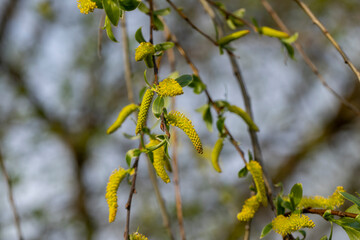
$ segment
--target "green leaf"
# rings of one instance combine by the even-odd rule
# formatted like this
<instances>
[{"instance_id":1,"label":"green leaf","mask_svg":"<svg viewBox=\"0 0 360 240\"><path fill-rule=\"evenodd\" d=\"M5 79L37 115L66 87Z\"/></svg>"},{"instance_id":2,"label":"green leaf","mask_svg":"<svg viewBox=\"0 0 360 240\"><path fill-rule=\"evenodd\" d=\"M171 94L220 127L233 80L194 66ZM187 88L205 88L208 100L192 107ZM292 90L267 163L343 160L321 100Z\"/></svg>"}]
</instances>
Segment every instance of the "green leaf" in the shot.
<instances>
[{"instance_id":1,"label":"green leaf","mask_svg":"<svg viewBox=\"0 0 360 240\"><path fill-rule=\"evenodd\" d=\"M340 192L341 195L348 200L352 202L358 206L360 207L360 199L353 195L346 192Z\"/></svg>"},{"instance_id":2,"label":"green leaf","mask_svg":"<svg viewBox=\"0 0 360 240\"><path fill-rule=\"evenodd\" d=\"M175 79L179 84L181 87L185 87L191 84L193 80L193 76L191 75L181 75L181 76Z\"/></svg>"},{"instance_id":3,"label":"green leaf","mask_svg":"<svg viewBox=\"0 0 360 240\"><path fill-rule=\"evenodd\" d=\"M139 102L141 102L143 97L145 93L148 88L147 87L143 87L139 92Z\"/></svg>"},{"instance_id":4,"label":"green leaf","mask_svg":"<svg viewBox=\"0 0 360 240\"><path fill-rule=\"evenodd\" d=\"M294 210L300 202L302 198L303 194L302 184L300 183L298 183L293 186L289 195L290 200L292 205Z\"/></svg>"},{"instance_id":5,"label":"green leaf","mask_svg":"<svg viewBox=\"0 0 360 240\"><path fill-rule=\"evenodd\" d=\"M217 128L221 136L225 135L225 118L223 117L218 117L218 119L216 123Z\"/></svg>"},{"instance_id":6,"label":"green leaf","mask_svg":"<svg viewBox=\"0 0 360 240\"><path fill-rule=\"evenodd\" d=\"M357 214L360 214L360 207L357 205L355 204L353 205L347 209L346 209L345 213L346 212Z\"/></svg>"},{"instance_id":7,"label":"green leaf","mask_svg":"<svg viewBox=\"0 0 360 240\"><path fill-rule=\"evenodd\" d=\"M126 161L129 167L131 164L131 159L135 157L137 157L141 154L141 150L139 149L133 149L129 150L126 154Z\"/></svg>"},{"instance_id":8,"label":"green leaf","mask_svg":"<svg viewBox=\"0 0 360 240\"><path fill-rule=\"evenodd\" d=\"M141 27L136 31L135 36L135 40L140 44L142 42L146 42L146 41L143 36L142 31L142 27Z\"/></svg>"},{"instance_id":9,"label":"green leaf","mask_svg":"<svg viewBox=\"0 0 360 240\"><path fill-rule=\"evenodd\" d=\"M291 59L295 60L295 54L294 49L290 44L283 42L282 43L287 51L288 54Z\"/></svg>"},{"instance_id":10,"label":"green leaf","mask_svg":"<svg viewBox=\"0 0 360 240\"><path fill-rule=\"evenodd\" d=\"M360 240L360 223L354 219L352 218L344 217L340 219L331 219L331 221L337 224L343 228L348 235L350 240Z\"/></svg>"},{"instance_id":11,"label":"green leaf","mask_svg":"<svg viewBox=\"0 0 360 240\"><path fill-rule=\"evenodd\" d=\"M321 239L319 240L328 240L328 238L326 234L325 236L321 237Z\"/></svg>"},{"instance_id":12,"label":"green leaf","mask_svg":"<svg viewBox=\"0 0 360 240\"><path fill-rule=\"evenodd\" d=\"M194 93L199 94L203 92L206 88L206 85L201 81L199 77L194 74L191 76L193 76L193 80L189 85L189 87L193 88Z\"/></svg>"},{"instance_id":13,"label":"green leaf","mask_svg":"<svg viewBox=\"0 0 360 240\"><path fill-rule=\"evenodd\" d=\"M174 47L174 43L172 42L166 42L158 44L157 44L153 47L155 47L155 51L164 51L173 47Z\"/></svg>"},{"instance_id":14,"label":"green leaf","mask_svg":"<svg viewBox=\"0 0 360 240\"><path fill-rule=\"evenodd\" d=\"M266 225L262 230L261 234L260 239L264 238L272 229L272 223L270 223Z\"/></svg>"},{"instance_id":15,"label":"green leaf","mask_svg":"<svg viewBox=\"0 0 360 240\"><path fill-rule=\"evenodd\" d=\"M285 208L283 206L283 199L279 196L278 195L275 201L276 208L277 212L277 215L283 215L285 212Z\"/></svg>"},{"instance_id":16,"label":"green leaf","mask_svg":"<svg viewBox=\"0 0 360 240\"><path fill-rule=\"evenodd\" d=\"M108 17L106 16L105 20L105 24L104 26L106 30L107 35L109 38L111 40L115 42L118 42L113 34L111 23Z\"/></svg>"},{"instance_id":17,"label":"green leaf","mask_svg":"<svg viewBox=\"0 0 360 240\"><path fill-rule=\"evenodd\" d=\"M228 105L227 107L228 111L229 111L236 114L242 118L251 130L255 131L259 131L259 129L258 127L253 121L248 113L239 107L235 105Z\"/></svg>"},{"instance_id":18,"label":"green leaf","mask_svg":"<svg viewBox=\"0 0 360 240\"><path fill-rule=\"evenodd\" d=\"M164 30L164 26L162 21L161 21L157 15L153 15L153 20L154 20L153 22L155 27L154 30L164 31L162 30Z\"/></svg>"},{"instance_id":19,"label":"green leaf","mask_svg":"<svg viewBox=\"0 0 360 240\"><path fill-rule=\"evenodd\" d=\"M111 23L115 26L117 26L121 15L121 12L118 0L102 0L102 1L106 15L110 19Z\"/></svg>"},{"instance_id":20,"label":"green leaf","mask_svg":"<svg viewBox=\"0 0 360 240\"><path fill-rule=\"evenodd\" d=\"M162 110L164 106L164 98L160 96L158 96L153 103L152 107L152 111L154 115L156 118L160 118L162 111Z\"/></svg>"},{"instance_id":21,"label":"green leaf","mask_svg":"<svg viewBox=\"0 0 360 240\"><path fill-rule=\"evenodd\" d=\"M138 9L142 12L146 14L148 14L150 10L149 9L145 4L141 2L138 7Z\"/></svg>"},{"instance_id":22,"label":"green leaf","mask_svg":"<svg viewBox=\"0 0 360 240\"><path fill-rule=\"evenodd\" d=\"M128 139L131 140L135 140L140 138L140 135L138 135L134 136L126 133L123 133L123 136Z\"/></svg>"},{"instance_id":23,"label":"green leaf","mask_svg":"<svg viewBox=\"0 0 360 240\"><path fill-rule=\"evenodd\" d=\"M99 9L102 9L103 8L102 1L103 0L90 0L96 3L96 7Z\"/></svg>"},{"instance_id":24,"label":"green leaf","mask_svg":"<svg viewBox=\"0 0 360 240\"><path fill-rule=\"evenodd\" d=\"M296 209L294 209L292 204L288 201L283 200L281 204L281 206L285 208L291 210L289 211L293 211Z\"/></svg>"},{"instance_id":25,"label":"green leaf","mask_svg":"<svg viewBox=\"0 0 360 240\"><path fill-rule=\"evenodd\" d=\"M298 230L298 231L303 237L303 239L302 240L306 238L306 232L303 230Z\"/></svg>"},{"instance_id":26,"label":"green leaf","mask_svg":"<svg viewBox=\"0 0 360 240\"><path fill-rule=\"evenodd\" d=\"M296 31L296 33L287 38L284 38L280 40L285 43L290 44L294 43L298 38L299 35Z\"/></svg>"},{"instance_id":27,"label":"green leaf","mask_svg":"<svg viewBox=\"0 0 360 240\"><path fill-rule=\"evenodd\" d=\"M255 160L253 158L253 156L250 150L248 150L249 161Z\"/></svg>"},{"instance_id":28,"label":"green leaf","mask_svg":"<svg viewBox=\"0 0 360 240\"><path fill-rule=\"evenodd\" d=\"M234 33L228 35L219 39L217 42L218 45L223 46L229 43L242 37L246 35L251 31L247 30L240 30L242 31L238 31Z\"/></svg>"},{"instance_id":29,"label":"green leaf","mask_svg":"<svg viewBox=\"0 0 360 240\"><path fill-rule=\"evenodd\" d=\"M160 9L153 12L154 15L162 16L166 16L166 15L170 14L171 10L169 7L168 8Z\"/></svg>"},{"instance_id":30,"label":"green leaf","mask_svg":"<svg viewBox=\"0 0 360 240\"><path fill-rule=\"evenodd\" d=\"M202 116L207 128L208 128L209 131L212 132L212 126L213 120L209 104L206 104L196 110L197 111L203 114L202 115Z\"/></svg>"},{"instance_id":31,"label":"green leaf","mask_svg":"<svg viewBox=\"0 0 360 240\"><path fill-rule=\"evenodd\" d=\"M246 167L246 166L242 168L238 173L238 177L241 178L246 177L248 173L248 169Z\"/></svg>"},{"instance_id":32,"label":"green leaf","mask_svg":"<svg viewBox=\"0 0 360 240\"><path fill-rule=\"evenodd\" d=\"M130 11L134 10L138 7L141 2L141 0L119 0L119 4L121 9L125 11Z\"/></svg>"}]
</instances>

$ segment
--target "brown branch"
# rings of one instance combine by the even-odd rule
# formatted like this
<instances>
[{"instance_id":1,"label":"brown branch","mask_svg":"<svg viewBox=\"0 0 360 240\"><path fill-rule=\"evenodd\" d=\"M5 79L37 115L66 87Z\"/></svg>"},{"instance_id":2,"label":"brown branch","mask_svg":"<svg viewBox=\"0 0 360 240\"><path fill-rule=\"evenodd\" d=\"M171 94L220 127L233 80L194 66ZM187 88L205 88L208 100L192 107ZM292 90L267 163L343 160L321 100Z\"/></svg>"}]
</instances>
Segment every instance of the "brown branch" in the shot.
<instances>
[{"instance_id":1,"label":"brown branch","mask_svg":"<svg viewBox=\"0 0 360 240\"><path fill-rule=\"evenodd\" d=\"M330 87L316 66L305 52L301 45L301 44L296 41L294 45L297 50L302 57L305 62L310 68L312 71L318 78L323 86L336 98L345 106L347 107L359 115L360 115L360 110ZM290 31L285 24L274 10L270 4L267 0L261 0L262 3L264 7L282 31L287 33L291 35Z\"/></svg>"},{"instance_id":2,"label":"brown branch","mask_svg":"<svg viewBox=\"0 0 360 240\"><path fill-rule=\"evenodd\" d=\"M177 12L192 28L196 31L202 35L215 45L218 46L217 42L214 40L208 35L201 30L193 24L189 18L170 0L166 0L172 7L173 9L177 11Z\"/></svg>"},{"instance_id":3,"label":"brown branch","mask_svg":"<svg viewBox=\"0 0 360 240\"><path fill-rule=\"evenodd\" d=\"M101 16L99 23L98 33L98 37L97 50L98 58L101 59L102 43L103 28L104 24L106 15L105 11Z\"/></svg>"},{"instance_id":4,"label":"brown branch","mask_svg":"<svg viewBox=\"0 0 360 240\"><path fill-rule=\"evenodd\" d=\"M20 219L16 206L13 195L13 191L11 182L4 163L2 154L0 148L0 164L1 170L4 176L5 181L7 186L8 191L8 195L10 204L14 218L14 221L16 228L19 240L23 240L24 239L22 233L20 223Z\"/></svg>"},{"instance_id":5,"label":"brown branch","mask_svg":"<svg viewBox=\"0 0 360 240\"><path fill-rule=\"evenodd\" d=\"M357 214L346 212L339 211L333 210L331 210L331 215L339 216L340 217L344 217L355 218L359 215ZM327 209L319 209L307 208L302 210L302 213L306 213L317 214L321 216L323 216Z\"/></svg>"},{"instance_id":6,"label":"brown branch","mask_svg":"<svg viewBox=\"0 0 360 240\"><path fill-rule=\"evenodd\" d=\"M340 46L328 31L325 27L319 20L312 12L306 4L300 0L294 0L299 6L308 16L312 21L313 23L319 27L322 32L328 39L342 57L344 61L350 68L356 76L359 81L360 81L360 73L347 56Z\"/></svg>"}]
</instances>

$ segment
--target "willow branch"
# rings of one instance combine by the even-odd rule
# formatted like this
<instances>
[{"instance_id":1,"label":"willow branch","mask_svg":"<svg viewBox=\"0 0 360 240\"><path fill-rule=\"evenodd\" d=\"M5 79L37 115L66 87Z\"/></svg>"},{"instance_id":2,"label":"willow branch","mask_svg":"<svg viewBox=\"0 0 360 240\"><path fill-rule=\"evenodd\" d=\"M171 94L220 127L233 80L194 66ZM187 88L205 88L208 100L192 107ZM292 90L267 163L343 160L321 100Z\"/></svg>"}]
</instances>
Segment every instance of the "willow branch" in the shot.
<instances>
[{"instance_id":1,"label":"willow branch","mask_svg":"<svg viewBox=\"0 0 360 240\"><path fill-rule=\"evenodd\" d=\"M338 211L334 210L331 210L331 215L339 216L340 217L344 217L355 218L359 215L357 214L346 212ZM307 208L302 210L302 213L306 213L317 214L321 216L323 216L326 211L329 211L326 209L319 209Z\"/></svg>"},{"instance_id":2,"label":"willow branch","mask_svg":"<svg viewBox=\"0 0 360 240\"><path fill-rule=\"evenodd\" d=\"M360 83L360 73L341 48L340 46L328 31L325 27L319 20L312 12L306 4L300 0L294 0L304 12L305 12L315 25L317 25L322 32L328 39L342 57L344 61L350 68L353 72L359 81Z\"/></svg>"},{"instance_id":3,"label":"willow branch","mask_svg":"<svg viewBox=\"0 0 360 240\"><path fill-rule=\"evenodd\" d=\"M126 21L126 16L125 13L123 17L120 21L122 36L122 40L123 56L125 76L126 85L127 89L128 99L131 103L134 103L134 99L132 83L132 79L131 74L132 76L131 64L129 48L128 34L127 30Z\"/></svg>"},{"instance_id":4,"label":"willow branch","mask_svg":"<svg viewBox=\"0 0 360 240\"><path fill-rule=\"evenodd\" d=\"M1 170L4 176L5 182L7 186L9 200L14 218L14 222L15 224L18 237L19 240L23 240L24 239L22 234L20 222L20 218L16 207L13 195L13 191L11 182L4 163L2 154L0 149L0 164Z\"/></svg>"},{"instance_id":5,"label":"willow branch","mask_svg":"<svg viewBox=\"0 0 360 240\"><path fill-rule=\"evenodd\" d=\"M318 78L323 86L336 98L345 106L356 113L356 114L360 115L360 110L354 105L347 100L330 87L316 66L305 52L301 44L296 41L294 45L297 50L302 57L305 62L310 68L312 71ZM282 31L287 33L291 35L290 31L285 24L274 10L270 4L267 0L261 0L262 3L264 7Z\"/></svg>"}]
</instances>

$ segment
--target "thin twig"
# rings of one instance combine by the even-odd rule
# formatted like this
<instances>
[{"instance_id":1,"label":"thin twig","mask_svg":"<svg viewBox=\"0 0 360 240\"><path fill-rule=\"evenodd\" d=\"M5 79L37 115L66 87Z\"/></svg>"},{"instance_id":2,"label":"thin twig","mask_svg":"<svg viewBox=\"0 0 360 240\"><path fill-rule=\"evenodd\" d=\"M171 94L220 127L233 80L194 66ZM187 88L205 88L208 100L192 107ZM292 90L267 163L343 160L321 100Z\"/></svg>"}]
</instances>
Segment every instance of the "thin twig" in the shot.
<instances>
[{"instance_id":1,"label":"thin twig","mask_svg":"<svg viewBox=\"0 0 360 240\"><path fill-rule=\"evenodd\" d=\"M171 0L166 0L172 7L173 9L177 11L177 12L191 27L202 35L215 45L217 46L218 45L216 41L212 39L212 38L197 27L193 24L189 18L178 8L177 7Z\"/></svg>"},{"instance_id":2,"label":"thin twig","mask_svg":"<svg viewBox=\"0 0 360 240\"><path fill-rule=\"evenodd\" d=\"M335 216L344 217L355 218L360 214L357 214L346 212L339 211L333 210L331 210L331 215L337 215ZM323 216L326 211L329 211L326 209L319 209L307 208L302 210L302 213L308 213L317 214L321 216Z\"/></svg>"},{"instance_id":3,"label":"thin twig","mask_svg":"<svg viewBox=\"0 0 360 240\"><path fill-rule=\"evenodd\" d=\"M101 16L99 23L98 33L98 37L97 50L98 58L101 59L102 55L101 57L102 43L102 38L104 22L105 22L106 13L104 12Z\"/></svg>"},{"instance_id":4,"label":"thin twig","mask_svg":"<svg viewBox=\"0 0 360 240\"><path fill-rule=\"evenodd\" d=\"M23 240L24 239L22 234L20 222L20 218L16 207L13 195L12 185L4 163L2 154L0 149L0 166L7 186L8 192L9 200L14 218L14 221L16 228L19 240Z\"/></svg>"},{"instance_id":5,"label":"thin twig","mask_svg":"<svg viewBox=\"0 0 360 240\"><path fill-rule=\"evenodd\" d=\"M344 61L350 68L356 76L359 81L360 81L360 73L354 65L349 59L345 53L341 48L340 46L328 31L325 27L319 20L312 12L306 4L300 0L294 0L300 7L308 16L312 21L313 23L319 27L322 32L328 39L342 57Z\"/></svg>"},{"instance_id":6,"label":"thin twig","mask_svg":"<svg viewBox=\"0 0 360 240\"><path fill-rule=\"evenodd\" d=\"M360 115L360 110L330 87L316 66L305 52L301 44L296 41L294 44L295 47L304 60L307 65L309 66L312 71L318 78L323 86L335 97L345 106L356 113L356 114ZM282 31L287 33L291 35L290 31L285 24L278 15L267 0L261 0L262 3L264 7Z\"/></svg>"},{"instance_id":7,"label":"thin twig","mask_svg":"<svg viewBox=\"0 0 360 240\"><path fill-rule=\"evenodd\" d=\"M127 89L128 98L131 103L134 103L134 99L131 75L132 75L131 65L129 47L128 35L127 31L126 20L126 14L124 13L123 17L120 21L122 36L123 59L124 61L125 80Z\"/></svg>"}]
</instances>

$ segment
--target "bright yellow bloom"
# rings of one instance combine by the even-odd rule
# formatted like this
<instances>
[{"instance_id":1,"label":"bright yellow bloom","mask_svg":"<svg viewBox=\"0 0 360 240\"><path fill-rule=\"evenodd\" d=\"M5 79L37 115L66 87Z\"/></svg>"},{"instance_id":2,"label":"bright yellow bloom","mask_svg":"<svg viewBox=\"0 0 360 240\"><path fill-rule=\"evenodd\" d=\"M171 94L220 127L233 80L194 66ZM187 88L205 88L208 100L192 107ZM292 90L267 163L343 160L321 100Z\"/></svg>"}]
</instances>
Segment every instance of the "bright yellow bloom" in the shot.
<instances>
[{"instance_id":1,"label":"bright yellow bloom","mask_svg":"<svg viewBox=\"0 0 360 240\"><path fill-rule=\"evenodd\" d=\"M164 145L158 148L153 151L153 165L155 170L157 174L165 183L169 183L170 181L168 174L166 173L164 165L165 165L165 147ZM160 141L151 139L149 144L146 145L147 148L160 144Z\"/></svg>"},{"instance_id":2,"label":"bright yellow bloom","mask_svg":"<svg viewBox=\"0 0 360 240\"><path fill-rule=\"evenodd\" d=\"M199 137L192 124L191 120L190 120L183 114L177 111L171 111L167 116L166 121L170 124L179 128L185 132L185 133L190 139L193 144L194 148L196 149L198 153L202 154L203 150L201 142Z\"/></svg>"},{"instance_id":3,"label":"bright yellow bloom","mask_svg":"<svg viewBox=\"0 0 360 240\"><path fill-rule=\"evenodd\" d=\"M116 216L118 204L117 203L117 192L119 185L124 178L128 172L129 171L122 168L121 168L114 170L109 178L108 185L107 183L106 193L105 197L107 201L109 209L109 221L110 223L114 221Z\"/></svg>"},{"instance_id":4,"label":"bright yellow bloom","mask_svg":"<svg viewBox=\"0 0 360 240\"><path fill-rule=\"evenodd\" d=\"M211 154L211 161L214 168L217 172L221 172L221 169L219 163L219 156L224 144L224 138L219 138L215 144Z\"/></svg>"},{"instance_id":5,"label":"bright yellow bloom","mask_svg":"<svg viewBox=\"0 0 360 240\"><path fill-rule=\"evenodd\" d=\"M266 27L261 27L261 30L262 34L270 37L283 38L287 38L290 36L287 33L271 28L264 26Z\"/></svg>"},{"instance_id":6,"label":"bright yellow bloom","mask_svg":"<svg viewBox=\"0 0 360 240\"><path fill-rule=\"evenodd\" d=\"M265 186L264 184L263 173L261 165L256 161L250 161L246 166L249 171L251 174L255 183L257 191L257 195L256 195L259 201L260 202L265 206L267 206L267 199Z\"/></svg>"},{"instance_id":7,"label":"bright yellow bloom","mask_svg":"<svg viewBox=\"0 0 360 240\"><path fill-rule=\"evenodd\" d=\"M238 220L243 221L247 221L251 220L254 216L260 205L260 202L259 202L257 197L255 195L246 200L242 208L242 210L237 216Z\"/></svg>"},{"instance_id":8,"label":"bright yellow bloom","mask_svg":"<svg viewBox=\"0 0 360 240\"><path fill-rule=\"evenodd\" d=\"M272 222L272 227L274 231L283 236L284 236L291 233L296 231L302 228L311 228L315 227L315 225L313 221L307 216L298 214L293 214L288 217L286 217L282 215L277 216Z\"/></svg>"},{"instance_id":9,"label":"bright yellow bloom","mask_svg":"<svg viewBox=\"0 0 360 240\"><path fill-rule=\"evenodd\" d=\"M151 55L155 53L155 49L154 45L149 42L143 42L136 48L135 55L135 59L136 61L140 61L144 59L146 56Z\"/></svg>"},{"instance_id":10,"label":"bright yellow bloom","mask_svg":"<svg viewBox=\"0 0 360 240\"><path fill-rule=\"evenodd\" d=\"M345 201L343 197L340 193L345 191L343 187L342 186L338 186L334 193L330 196L327 198L325 198L321 196L307 197L303 197L299 205L300 208L306 208L310 207L315 208L322 208L333 209L340 206L344 204L344 200Z\"/></svg>"},{"instance_id":11,"label":"bright yellow bloom","mask_svg":"<svg viewBox=\"0 0 360 240\"><path fill-rule=\"evenodd\" d=\"M93 12L96 7L97 7L95 2L94 2L90 0L77 0L78 3L77 6L82 14L88 14L89 12Z\"/></svg>"},{"instance_id":12,"label":"bright yellow bloom","mask_svg":"<svg viewBox=\"0 0 360 240\"><path fill-rule=\"evenodd\" d=\"M126 106L120 111L120 112L115 122L108 128L107 133L108 134L110 134L117 130L122 124L129 115L133 112L139 108L139 106L135 104L130 104Z\"/></svg>"},{"instance_id":13,"label":"bright yellow bloom","mask_svg":"<svg viewBox=\"0 0 360 240\"><path fill-rule=\"evenodd\" d=\"M151 89L147 89L143 97L138 116L137 124L135 132L135 134L138 134L142 129L146 121L147 116L150 105L153 97L154 93Z\"/></svg>"},{"instance_id":14,"label":"bright yellow bloom","mask_svg":"<svg viewBox=\"0 0 360 240\"><path fill-rule=\"evenodd\" d=\"M133 233L129 236L130 240L147 240L149 239L145 236L137 232Z\"/></svg>"},{"instance_id":15,"label":"bright yellow bloom","mask_svg":"<svg viewBox=\"0 0 360 240\"><path fill-rule=\"evenodd\" d=\"M182 88L179 83L175 80L171 78L166 78L156 86L156 92L157 92L159 96L173 96L180 95L184 93Z\"/></svg>"}]
</instances>

